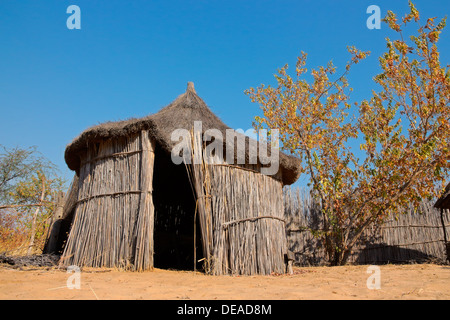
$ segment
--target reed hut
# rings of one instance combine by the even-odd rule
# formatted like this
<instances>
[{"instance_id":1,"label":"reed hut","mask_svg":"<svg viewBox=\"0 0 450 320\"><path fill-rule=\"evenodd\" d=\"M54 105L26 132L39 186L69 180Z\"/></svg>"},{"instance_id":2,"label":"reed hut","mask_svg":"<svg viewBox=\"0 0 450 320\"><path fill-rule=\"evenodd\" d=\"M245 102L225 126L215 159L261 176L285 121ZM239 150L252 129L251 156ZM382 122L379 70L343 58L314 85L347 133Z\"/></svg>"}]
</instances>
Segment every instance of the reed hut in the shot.
<instances>
[{"instance_id":1,"label":"reed hut","mask_svg":"<svg viewBox=\"0 0 450 320\"><path fill-rule=\"evenodd\" d=\"M299 176L299 162L297 158L279 152L279 169L272 175L263 174L263 169L267 167L267 160L259 154L256 162L250 161L265 142L256 142L248 137L242 138L238 132L232 139L227 137L225 132L230 130L210 109L196 93L192 83L188 83L187 90L170 104L154 114L141 118L100 124L84 131L68 145L65 151L65 159L69 168L75 171L76 181L73 185L77 200L71 204L72 211L70 228L62 250L60 264L99 267L115 267L139 271L160 268L190 269L203 268L207 274L264 274L285 273L288 253L284 216L283 187L296 181ZM189 151L192 158L199 158L201 162L189 162L185 156L181 164L174 163L171 152L178 142L171 139L172 132L177 129L192 130L195 121L202 121L201 134L206 134L210 128L223 133L223 139L219 141L227 158L217 157L221 152L206 154L208 142L193 133ZM229 145L236 148L244 146L245 162L239 161L236 153L225 153Z\"/></svg>"}]
</instances>

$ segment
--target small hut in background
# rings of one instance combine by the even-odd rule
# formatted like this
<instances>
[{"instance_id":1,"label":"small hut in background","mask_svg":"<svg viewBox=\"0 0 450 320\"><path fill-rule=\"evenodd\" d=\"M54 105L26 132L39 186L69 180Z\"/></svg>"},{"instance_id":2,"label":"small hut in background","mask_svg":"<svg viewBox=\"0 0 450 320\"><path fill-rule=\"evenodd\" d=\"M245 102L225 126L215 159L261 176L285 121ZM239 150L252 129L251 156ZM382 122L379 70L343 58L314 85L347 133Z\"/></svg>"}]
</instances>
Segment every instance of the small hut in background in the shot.
<instances>
[{"instance_id":1,"label":"small hut in background","mask_svg":"<svg viewBox=\"0 0 450 320\"><path fill-rule=\"evenodd\" d=\"M450 182L446 187L443 193L439 199L436 202L434 206L442 210L445 209L450 209Z\"/></svg>"},{"instance_id":2,"label":"small hut in background","mask_svg":"<svg viewBox=\"0 0 450 320\"><path fill-rule=\"evenodd\" d=\"M246 163L241 163L229 157L224 160L214 155L206 155L214 161L205 161L205 144L193 135L191 152L193 157L200 155L203 161L199 164L185 162L178 165L171 160L171 150L178 143L171 140L171 133L177 129L192 130L195 121L202 121L202 134L209 129L217 129L226 137L227 126L216 116L196 93L193 84L189 83L186 92L155 114L142 118L101 124L88 129L67 146L64 157L69 168L75 171L75 178L70 194L75 194L77 199L68 204L63 218L66 228L59 231L60 238L53 250L63 252L59 263L66 265L101 267L115 267L133 270L147 270L154 267L182 269L202 268L209 274L264 274L285 273L288 253L284 215L283 186L294 183L299 178L299 162L297 158L279 152L279 170L271 176L261 173L267 159L260 159L255 163L249 161L262 143L253 144L249 138L221 142L225 151L227 145L244 141Z\"/></svg>"},{"instance_id":3,"label":"small hut in background","mask_svg":"<svg viewBox=\"0 0 450 320\"><path fill-rule=\"evenodd\" d=\"M439 209L440 211L441 221L443 228L444 238L446 249L447 261L449 261L450 263L450 249L449 236L446 231L445 224L444 214L444 210L450 210L450 182L446 187L443 194L442 195L437 201L434 206L434 207Z\"/></svg>"}]
</instances>

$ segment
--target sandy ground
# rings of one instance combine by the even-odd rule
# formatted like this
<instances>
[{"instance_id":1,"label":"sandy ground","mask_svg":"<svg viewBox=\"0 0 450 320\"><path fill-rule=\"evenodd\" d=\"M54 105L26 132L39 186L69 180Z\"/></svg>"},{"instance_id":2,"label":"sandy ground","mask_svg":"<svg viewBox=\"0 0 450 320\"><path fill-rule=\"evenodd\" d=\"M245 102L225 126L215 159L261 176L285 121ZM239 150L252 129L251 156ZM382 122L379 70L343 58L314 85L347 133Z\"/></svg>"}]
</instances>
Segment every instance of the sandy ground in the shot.
<instances>
[{"instance_id":1,"label":"sandy ground","mask_svg":"<svg viewBox=\"0 0 450 320\"><path fill-rule=\"evenodd\" d=\"M89 269L80 271L80 288L68 289L67 279L72 275L63 270L45 268L11 269L4 265L0 267L0 299L65 299L79 300L92 299L149 299L234 300L258 300L263 299L286 300L309 299L421 299L450 299L450 266L427 264L415 265L383 265L379 267L380 289L367 289L368 277L376 275L367 273L368 266L323 267L295 268L295 275L269 276L210 276L200 273L156 269L152 271L140 273L107 270ZM77 284L73 280L72 285Z\"/></svg>"}]
</instances>

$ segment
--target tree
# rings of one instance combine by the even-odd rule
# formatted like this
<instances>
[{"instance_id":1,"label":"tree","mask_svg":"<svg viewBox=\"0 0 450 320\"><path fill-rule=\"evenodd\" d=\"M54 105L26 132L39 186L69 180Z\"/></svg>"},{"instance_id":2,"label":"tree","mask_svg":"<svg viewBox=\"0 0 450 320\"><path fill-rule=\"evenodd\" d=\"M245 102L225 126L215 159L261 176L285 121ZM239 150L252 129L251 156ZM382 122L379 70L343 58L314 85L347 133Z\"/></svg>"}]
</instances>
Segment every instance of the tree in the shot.
<instances>
[{"instance_id":1,"label":"tree","mask_svg":"<svg viewBox=\"0 0 450 320\"><path fill-rule=\"evenodd\" d=\"M255 117L255 128L278 128L283 148L298 156L302 161L302 173L307 174L315 197L320 201L322 207L323 225L320 234L323 238L329 261L334 265L344 264L352 250L366 228L374 223L381 223L390 215L399 214L407 204L418 205L422 200L436 197L443 188L450 169L449 161L450 147L450 110L449 106L450 90L449 66L441 66L437 45L440 34L445 26L445 17L436 26L433 18L428 19L424 26L420 26L419 12L410 1L410 12L399 22L395 14L389 10L383 21L398 34L399 39L393 41L386 39L387 51L379 58L381 73L373 78L380 91L374 90L370 99L351 105L349 96L351 91L346 77L352 67L370 54L349 46L351 58L341 76L336 76L336 69L330 61L327 66L312 70L313 82L309 83L302 78L307 71L306 66L307 55L303 52L296 63L296 79L287 74L287 64L276 75L277 87L262 85L256 89L245 90L251 101L259 104L263 112L263 117ZM403 38L402 28L413 22L417 24L417 33L407 41ZM351 144L358 141L364 156L360 160Z\"/></svg>"},{"instance_id":2,"label":"tree","mask_svg":"<svg viewBox=\"0 0 450 320\"><path fill-rule=\"evenodd\" d=\"M4 150L0 155L0 203L7 203L11 201L10 192L14 187L14 185L17 181L27 179L37 170L50 171L54 170L54 166L38 153L35 147L27 148L28 149L14 148L8 149L0 145L0 148Z\"/></svg>"},{"instance_id":3,"label":"tree","mask_svg":"<svg viewBox=\"0 0 450 320\"><path fill-rule=\"evenodd\" d=\"M23 149L19 148L7 149L2 147L4 151L0 155L0 245L5 249L11 249L27 239L29 240L27 254L31 253L36 244L42 242L44 233L47 227L48 219L54 210L56 193L62 191L64 186L64 180L57 175L57 171L54 165L38 153L35 148Z\"/></svg>"}]
</instances>

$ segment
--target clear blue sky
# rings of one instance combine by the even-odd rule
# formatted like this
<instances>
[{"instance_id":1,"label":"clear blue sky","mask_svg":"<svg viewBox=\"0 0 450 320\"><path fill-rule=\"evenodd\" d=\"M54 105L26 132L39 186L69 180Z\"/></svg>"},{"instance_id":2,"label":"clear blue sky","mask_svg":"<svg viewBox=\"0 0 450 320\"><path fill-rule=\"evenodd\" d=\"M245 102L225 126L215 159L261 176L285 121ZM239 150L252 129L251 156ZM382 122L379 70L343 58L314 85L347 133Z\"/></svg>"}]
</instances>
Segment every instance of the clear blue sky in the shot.
<instances>
[{"instance_id":1,"label":"clear blue sky","mask_svg":"<svg viewBox=\"0 0 450 320\"><path fill-rule=\"evenodd\" d=\"M384 37L392 35L383 23L379 31L366 28L367 7L372 4L380 6L382 18L388 9L402 15L408 11L407 0L387 1L383 0L323 1L318 0L266 1L215 1L166 1L25 0L0 0L0 107L1 113L0 144L10 147L18 146L23 147L36 146L40 152L58 166L64 176L69 179L73 175L67 168L63 158L65 146L83 130L98 123L142 116L156 112L184 92L188 81L194 81L197 92L220 118L232 128L250 129L254 116L260 114L259 106L251 103L243 90L262 84L273 84L275 71L286 63L293 66L301 50L308 53L310 67L325 64L332 59L336 65L342 67L348 58L345 46L354 45L363 50L373 51L371 57L354 68L350 79L355 99L367 98L373 88L371 79L378 71L377 57L384 49ZM415 0L422 17L442 17L450 13L450 1ZM66 27L67 7L73 4L81 8L81 30L70 30ZM441 60L444 65L450 64L450 25L444 31L440 44Z\"/></svg>"}]
</instances>

